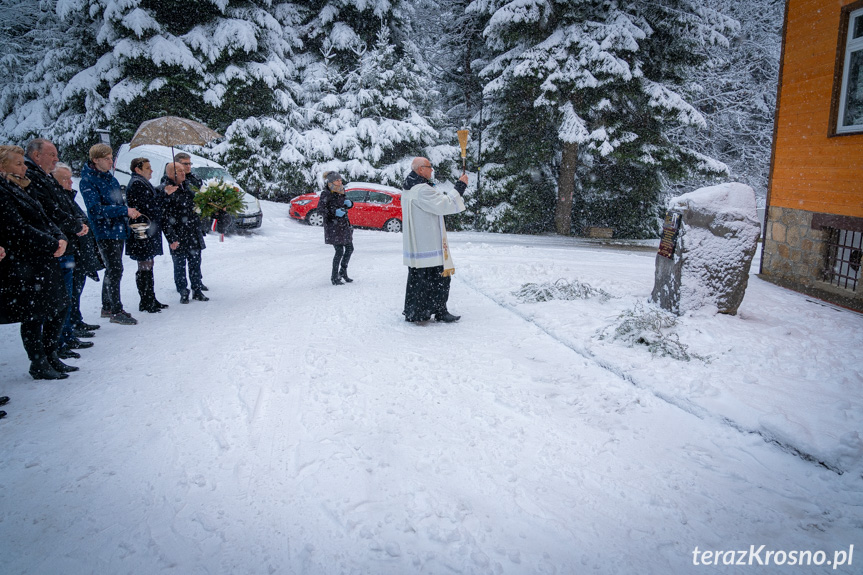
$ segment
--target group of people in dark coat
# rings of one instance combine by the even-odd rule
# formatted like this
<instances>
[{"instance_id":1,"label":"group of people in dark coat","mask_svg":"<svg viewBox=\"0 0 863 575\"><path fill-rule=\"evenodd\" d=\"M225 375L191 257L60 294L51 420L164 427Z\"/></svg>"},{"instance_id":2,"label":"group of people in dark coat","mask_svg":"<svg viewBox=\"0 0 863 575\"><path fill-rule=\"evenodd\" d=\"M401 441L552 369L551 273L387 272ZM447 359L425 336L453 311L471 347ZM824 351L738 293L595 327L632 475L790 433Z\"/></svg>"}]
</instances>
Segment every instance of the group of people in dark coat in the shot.
<instances>
[{"instance_id":1,"label":"group of people in dark coat","mask_svg":"<svg viewBox=\"0 0 863 575\"><path fill-rule=\"evenodd\" d=\"M138 310L156 314L168 306L156 300L153 273L154 258L162 253L162 231L168 239L174 263L175 284L183 303L190 303L186 271L188 267L193 299L207 301L200 268L204 234L193 200L195 192L184 178L191 165L188 154L180 153L166 169L166 176L157 189L149 181L152 171L148 158L134 158L129 169L134 173L125 193L112 174L113 153L109 145L97 144L90 149L89 163L82 169L80 187L88 214L75 203L71 169L58 161L57 148L49 141L39 137L28 144L26 151L18 146L0 146L0 323L21 323L21 340L31 363L29 372L34 379L64 379L79 368L61 360L81 357L75 350L94 346L89 339L100 326L84 322L80 309L80 298L87 276L99 281L98 271L105 268L101 315L116 324L131 325L138 323L123 307L120 295L124 253L137 262L136 282L141 301ZM130 224L143 223L148 227L142 237L130 236ZM4 396L0 398L0 405L9 400Z\"/></svg>"},{"instance_id":2,"label":"group of people in dark coat","mask_svg":"<svg viewBox=\"0 0 863 575\"><path fill-rule=\"evenodd\" d=\"M96 255L91 251L93 246L86 237L90 232L90 225L83 212L73 207L74 194L71 190L71 172L65 164L58 167L56 147L48 140L38 139L29 143L26 152L18 146L0 146L0 245L5 253L0 263L0 323L20 323L22 343L31 362L30 375L36 379L64 379L79 368L66 364L61 360L81 356L73 350L92 347L92 342L80 340L91 336L99 326L84 323L80 318L79 297L87 274L97 275ZM81 269L76 280L76 258L81 260ZM65 187L58 179L68 175L69 186Z\"/></svg>"}]
</instances>

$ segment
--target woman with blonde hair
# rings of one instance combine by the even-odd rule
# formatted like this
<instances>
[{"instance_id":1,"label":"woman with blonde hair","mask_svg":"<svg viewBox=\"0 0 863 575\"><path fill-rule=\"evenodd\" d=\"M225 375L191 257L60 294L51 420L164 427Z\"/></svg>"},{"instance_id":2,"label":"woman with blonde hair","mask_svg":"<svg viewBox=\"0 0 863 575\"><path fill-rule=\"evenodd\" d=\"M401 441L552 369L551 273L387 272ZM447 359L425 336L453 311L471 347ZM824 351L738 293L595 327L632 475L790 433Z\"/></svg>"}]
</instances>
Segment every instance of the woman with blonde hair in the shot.
<instances>
[{"instance_id":1,"label":"woman with blonde hair","mask_svg":"<svg viewBox=\"0 0 863 575\"><path fill-rule=\"evenodd\" d=\"M4 246L6 254L0 262L0 323L21 323L21 339L31 363L29 373L35 379L64 379L79 368L64 364L57 355L64 316L69 300L57 260L66 251L67 239L49 219L39 202L29 196L24 189L31 183L26 176L27 167L24 162L24 150L16 146L0 146L0 240L0 245Z\"/></svg>"}]
</instances>

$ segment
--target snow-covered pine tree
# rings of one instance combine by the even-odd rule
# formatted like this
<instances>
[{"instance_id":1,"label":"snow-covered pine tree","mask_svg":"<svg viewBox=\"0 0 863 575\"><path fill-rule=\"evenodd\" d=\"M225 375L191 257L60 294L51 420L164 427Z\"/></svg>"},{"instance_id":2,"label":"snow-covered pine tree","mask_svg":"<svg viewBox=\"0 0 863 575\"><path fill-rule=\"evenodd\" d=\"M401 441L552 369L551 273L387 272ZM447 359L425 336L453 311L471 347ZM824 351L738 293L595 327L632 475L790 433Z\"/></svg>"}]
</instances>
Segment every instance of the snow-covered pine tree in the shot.
<instances>
[{"instance_id":1,"label":"snow-covered pine tree","mask_svg":"<svg viewBox=\"0 0 863 575\"><path fill-rule=\"evenodd\" d=\"M694 69L687 78L686 89L687 100L705 116L708 124L708 136L684 128L674 132L674 138L688 147L720 160L729 166L731 180L749 184L760 198L765 198L768 180L780 57L782 26L785 4L784 0L708 0L704 4L740 21L740 28L726 51L705 51L707 65ZM672 187L673 193L689 191L706 183L703 178L687 178Z\"/></svg>"},{"instance_id":2,"label":"snow-covered pine tree","mask_svg":"<svg viewBox=\"0 0 863 575\"><path fill-rule=\"evenodd\" d=\"M403 180L411 157L434 149L438 133L429 121L434 88L423 80L409 36L409 26L399 2L355 0L319 2L317 14L307 25L309 45L317 47L319 58L306 64L303 84L309 127L299 141L290 145L306 158L306 183L319 186L320 174L327 170L337 169L350 179L362 179L399 186ZM370 21L376 22L372 33ZM398 33L400 42L393 39Z\"/></svg>"},{"instance_id":3,"label":"snow-covered pine tree","mask_svg":"<svg viewBox=\"0 0 863 575\"><path fill-rule=\"evenodd\" d=\"M272 0L204 0L195 3L193 11L186 0L58 0L47 3L37 35L71 26L68 32L46 41L47 49L43 49L33 70L58 70L65 75L51 93L20 92L14 105L16 118L3 124L32 124L35 111L41 111L42 134L61 142L85 147L95 140L94 129L108 123L114 142L127 142L142 121L167 114L194 118L222 132L233 122L292 108L293 50L300 45L297 24L299 13L295 3ZM54 16L60 22L52 27L48 21Z\"/></svg>"},{"instance_id":4,"label":"snow-covered pine tree","mask_svg":"<svg viewBox=\"0 0 863 575\"><path fill-rule=\"evenodd\" d=\"M450 143L457 130L465 128L470 130L467 154L468 171L475 172L477 185L465 197L467 210L461 214L448 217L448 226L484 228L484 221L480 208L484 203L481 192L484 175L476 170L482 165L480 156L483 145L484 120L487 116L483 106L483 80L479 74L488 62L489 53L482 34L488 19L486 14L465 11L471 0L419 0L416 5L415 36L419 51L423 56L423 67L438 87L439 96L435 105L442 115L443 125L437 126L444 138L450 134ZM461 168L461 161L457 158L456 167Z\"/></svg>"},{"instance_id":5,"label":"snow-covered pine tree","mask_svg":"<svg viewBox=\"0 0 863 575\"><path fill-rule=\"evenodd\" d=\"M704 118L679 95L679 87L688 68L698 63L694 46L728 44L724 34L733 29L735 22L693 0L639 0L624 3L612 0L474 0L467 10L490 15L484 35L497 56L483 71L489 79L485 94L494 101L499 119L492 127L495 160L501 164L496 177L507 182L511 203L520 201L541 211L520 215L522 222L531 220L543 227L549 218L541 206L554 204L554 230L567 236L572 230L573 197L577 188L582 198L580 210L587 210L579 224L610 225L625 235L644 235L652 232L662 173L675 179L692 169L719 170L723 165L673 142L668 135L673 125L705 126ZM594 204L608 206L606 213L595 213Z\"/></svg>"},{"instance_id":6,"label":"snow-covered pine tree","mask_svg":"<svg viewBox=\"0 0 863 575\"><path fill-rule=\"evenodd\" d=\"M92 138L96 129L105 125L105 94L81 72L97 61L100 54L96 41L96 30L91 21L76 14L66 14L64 5L58 5L57 0L7 0L2 7L3 26L0 37L3 47L2 63L7 72L0 81L0 140L22 144L33 138L42 136L50 138L58 145L64 160L78 164L86 148L80 141Z\"/></svg>"}]
</instances>

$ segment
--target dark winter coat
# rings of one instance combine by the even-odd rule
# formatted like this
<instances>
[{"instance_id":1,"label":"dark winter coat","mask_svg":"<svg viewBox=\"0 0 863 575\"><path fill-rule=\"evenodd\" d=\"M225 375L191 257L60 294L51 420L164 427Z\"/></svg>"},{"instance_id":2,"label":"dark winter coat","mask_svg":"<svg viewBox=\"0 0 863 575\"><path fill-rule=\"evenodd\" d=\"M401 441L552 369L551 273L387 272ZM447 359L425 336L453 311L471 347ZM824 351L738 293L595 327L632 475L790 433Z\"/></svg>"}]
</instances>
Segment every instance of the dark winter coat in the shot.
<instances>
[{"instance_id":1,"label":"dark winter coat","mask_svg":"<svg viewBox=\"0 0 863 575\"><path fill-rule=\"evenodd\" d=\"M119 239L126 240L129 235L129 229L127 224L128 210L122 190L119 183L110 172L101 172L90 162L82 169L79 187L85 203L94 234L97 240L108 239Z\"/></svg>"},{"instance_id":2,"label":"dark winter coat","mask_svg":"<svg viewBox=\"0 0 863 575\"><path fill-rule=\"evenodd\" d=\"M166 197L163 191L155 189L150 182L139 174L134 173L126 187L126 201L128 206L136 209L149 220L150 226L147 231L147 239L139 239L133 232L126 244L126 253L132 260L143 261L151 260L156 256L163 254L161 222L162 218L163 201ZM142 222L147 220L140 218Z\"/></svg>"},{"instance_id":3,"label":"dark winter coat","mask_svg":"<svg viewBox=\"0 0 863 575\"><path fill-rule=\"evenodd\" d=\"M58 227L54 225L45 213L40 204L19 187L4 180L0 180L0 245L6 250L6 256L0 262L0 323L14 323L53 316L65 309L69 303L67 292L57 260L53 255L59 247L59 240L66 239Z\"/></svg>"},{"instance_id":4,"label":"dark winter coat","mask_svg":"<svg viewBox=\"0 0 863 575\"><path fill-rule=\"evenodd\" d=\"M39 202L48 217L60 230L68 240L68 245L64 255L73 256L78 254L79 238L78 233L82 231L84 222L78 215L73 207L73 202L68 193L52 175L46 173L28 157L24 158L28 169L26 175L32 181L25 191Z\"/></svg>"},{"instance_id":5,"label":"dark winter coat","mask_svg":"<svg viewBox=\"0 0 863 575\"><path fill-rule=\"evenodd\" d=\"M81 271L87 276L96 281L100 280L97 272L105 268L94 234L92 230L92 225L83 210L74 199L77 194L76 190L68 191L64 189L71 199L73 208L75 212L90 229L89 233L78 238L78 251L75 257L76 272Z\"/></svg>"},{"instance_id":6,"label":"dark winter coat","mask_svg":"<svg viewBox=\"0 0 863 575\"><path fill-rule=\"evenodd\" d=\"M184 182L184 187L192 188L193 192L199 191L203 184L203 181L197 175L192 172L186 174L186 178Z\"/></svg>"},{"instance_id":7,"label":"dark winter coat","mask_svg":"<svg viewBox=\"0 0 863 575\"><path fill-rule=\"evenodd\" d=\"M318 209L322 212L323 218L324 235L326 244L335 245L347 245L352 243L352 235L353 229L347 214L339 218L335 213L338 208L344 209L347 213L348 208L345 205L345 195L335 193L327 188L321 194L318 205Z\"/></svg>"},{"instance_id":8,"label":"dark winter coat","mask_svg":"<svg viewBox=\"0 0 863 575\"><path fill-rule=\"evenodd\" d=\"M175 185L172 180L165 178L159 188L159 192L164 194L163 200L162 229L169 244L176 242L180 244L177 249L171 251L187 253L191 251L200 250L205 248L200 218L195 208L194 199L194 193L189 189L183 186L179 187L175 192L169 195L164 193L165 185Z\"/></svg>"}]
</instances>

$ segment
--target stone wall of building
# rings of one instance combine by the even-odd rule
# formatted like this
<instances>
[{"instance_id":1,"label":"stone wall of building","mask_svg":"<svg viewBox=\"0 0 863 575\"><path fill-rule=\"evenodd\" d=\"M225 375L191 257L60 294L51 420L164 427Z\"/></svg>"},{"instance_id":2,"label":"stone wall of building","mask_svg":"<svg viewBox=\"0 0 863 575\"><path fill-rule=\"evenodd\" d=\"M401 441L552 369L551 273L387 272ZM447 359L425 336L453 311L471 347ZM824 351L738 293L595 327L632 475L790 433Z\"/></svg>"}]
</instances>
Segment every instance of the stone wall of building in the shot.
<instances>
[{"instance_id":1,"label":"stone wall of building","mask_svg":"<svg viewBox=\"0 0 863 575\"><path fill-rule=\"evenodd\" d=\"M863 289L859 287L857 293L830 285L824 278L827 256L827 241L830 233L825 230L812 228L813 212L770 206L766 226L766 237L763 248L761 273L764 279L849 307L858 308L863 305Z\"/></svg>"}]
</instances>

